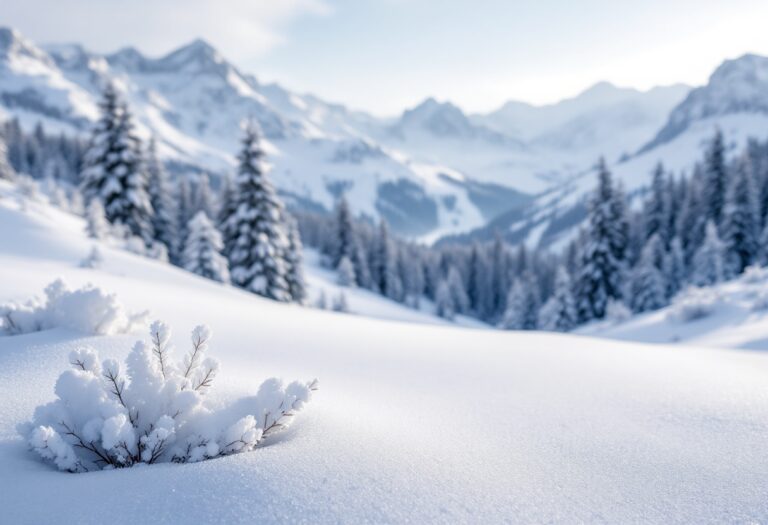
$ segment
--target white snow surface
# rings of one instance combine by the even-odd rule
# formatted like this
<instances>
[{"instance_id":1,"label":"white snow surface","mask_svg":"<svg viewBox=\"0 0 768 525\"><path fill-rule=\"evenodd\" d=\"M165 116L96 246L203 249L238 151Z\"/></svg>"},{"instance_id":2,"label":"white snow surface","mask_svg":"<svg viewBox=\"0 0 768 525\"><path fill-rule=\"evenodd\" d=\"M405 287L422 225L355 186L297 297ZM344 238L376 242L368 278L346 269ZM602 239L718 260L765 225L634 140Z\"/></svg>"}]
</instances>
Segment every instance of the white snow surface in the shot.
<instances>
[{"instance_id":1,"label":"white snow surface","mask_svg":"<svg viewBox=\"0 0 768 525\"><path fill-rule=\"evenodd\" d=\"M768 268L749 268L740 278L701 290L683 291L670 306L657 311L635 316L621 323L596 323L580 329L578 333L631 341L643 341L651 343L678 343L689 345L762 351L768 350Z\"/></svg>"},{"instance_id":2,"label":"white snow surface","mask_svg":"<svg viewBox=\"0 0 768 525\"><path fill-rule=\"evenodd\" d=\"M253 452L191 465L165 465L81 474L62 473L39 461L17 433L16 426L31 419L34 407L53 399L53 385L71 350L88 344L104 358L124 359L133 341L142 335L92 336L61 329L0 338L0 501L3 523L265 523L282 522L343 523L464 523L533 522L676 523L759 522L767 521L768 461L764 450L768 428L768 357L758 352L620 342L573 335L504 332L371 319L270 302L155 261L103 247L104 263L98 270L77 267L93 244L82 233L82 221L39 204L21 212L9 198L0 196L0 301L23 299L60 275L75 286L87 282L115 292L129 310L147 309L177 329L171 343L183 349L187 330L204 321L216 334L209 350L222 364L214 400L222 404L252 393L266 376L319 377L322 388L291 429Z\"/></svg>"}]
</instances>

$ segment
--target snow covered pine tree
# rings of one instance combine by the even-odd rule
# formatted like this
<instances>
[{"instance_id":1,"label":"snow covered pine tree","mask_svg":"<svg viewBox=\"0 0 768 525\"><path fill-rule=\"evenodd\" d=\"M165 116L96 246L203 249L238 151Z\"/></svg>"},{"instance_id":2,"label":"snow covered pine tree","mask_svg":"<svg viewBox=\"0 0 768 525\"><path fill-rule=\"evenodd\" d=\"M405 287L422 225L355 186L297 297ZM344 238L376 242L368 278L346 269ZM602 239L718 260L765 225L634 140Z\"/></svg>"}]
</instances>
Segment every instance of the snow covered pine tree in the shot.
<instances>
[{"instance_id":1,"label":"snow covered pine tree","mask_svg":"<svg viewBox=\"0 0 768 525\"><path fill-rule=\"evenodd\" d=\"M93 131L90 143L84 159L85 167L82 173L82 189L86 202L90 203L93 199L101 199L107 220L113 224L122 224L127 228L129 233L140 238L149 246L153 241L152 208L147 191L147 176L143 165L141 143L135 134L131 115L125 103L121 101L114 87L109 83L105 90L100 104L101 116Z\"/></svg>"},{"instance_id":2,"label":"snow covered pine tree","mask_svg":"<svg viewBox=\"0 0 768 525\"><path fill-rule=\"evenodd\" d=\"M225 283L230 281L227 259L221 253L223 246L221 235L204 211L199 211L189 223L189 230L183 252L183 265L185 269L206 278Z\"/></svg>"},{"instance_id":3,"label":"snow covered pine tree","mask_svg":"<svg viewBox=\"0 0 768 525\"><path fill-rule=\"evenodd\" d=\"M224 223L224 236L225 254L229 260L231 277L233 284L270 299L286 302L292 300L288 280L289 265L286 260L286 253L289 248L288 232L283 221L284 215L283 206L266 175L267 168L264 162L264 152L261 147L255 123L249 122L246 127L242 143L237 181L237 188L231 206L231 214Z\"/></svg>"}]
</instances>

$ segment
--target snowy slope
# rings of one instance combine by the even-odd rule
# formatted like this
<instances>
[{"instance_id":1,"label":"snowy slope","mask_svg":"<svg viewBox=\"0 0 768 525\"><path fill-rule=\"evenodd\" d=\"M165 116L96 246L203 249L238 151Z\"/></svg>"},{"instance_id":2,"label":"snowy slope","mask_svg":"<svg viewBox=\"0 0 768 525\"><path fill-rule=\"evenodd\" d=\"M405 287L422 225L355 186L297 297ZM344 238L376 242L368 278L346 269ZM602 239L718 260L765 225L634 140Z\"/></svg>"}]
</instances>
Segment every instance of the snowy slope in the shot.
<instances>
[{"instance_id":1,"label":"snowy slope","mask_svg":"<svg viewBox=\"0 0 768 525\"><path fill-rule=\"evenodd\" d=\"M624 340L657 343L675 342L689 345L757 350L768 350L768 271L764 269L751 269L739 279L718 285L702 293L705 300L697 302L706 304L708 313L700 318L686 321L677 315L680 308L674 304L658 311L636 316L619 324L599 323L579 329L580 333Z\"/></svg>"},{"instance_id":2,"label":"snowy slope","mask_svg":"<svg viewBox=\"0 0 768 525\"><path fill-rule=\"evenodd\" d=\"M476 330L376 320L278 304L196 277L166 265L107 249L103 269L87 270L76 266L91 245L82 235L80 221L46 207L30 206L25 214L7 197L0 201L0 301L28 297L60 274L74 284L91 282L114 291L130 310L149 310L175 327L174 343L181 348L192 325L206 321L215 332L210 351L223 365L211 402L216 404L252 392L261 379L273 374L294 378L320 377L321 389L290 431L251 453L189 465L167 465L84 474L64 474L38 462L16 433L16 426L30 418L34 407L52 399L54 383L71 349L88 343L106 357L124 357L136 336L92 337L61 329L0 339L0 498L5 522L152 523L359 522L613 522L675 523L760 522L767 520L768 461L764 447L768 423L768 358L762 354L710 349L632 344L575 336Z\"/></svg>"}]
</instances>

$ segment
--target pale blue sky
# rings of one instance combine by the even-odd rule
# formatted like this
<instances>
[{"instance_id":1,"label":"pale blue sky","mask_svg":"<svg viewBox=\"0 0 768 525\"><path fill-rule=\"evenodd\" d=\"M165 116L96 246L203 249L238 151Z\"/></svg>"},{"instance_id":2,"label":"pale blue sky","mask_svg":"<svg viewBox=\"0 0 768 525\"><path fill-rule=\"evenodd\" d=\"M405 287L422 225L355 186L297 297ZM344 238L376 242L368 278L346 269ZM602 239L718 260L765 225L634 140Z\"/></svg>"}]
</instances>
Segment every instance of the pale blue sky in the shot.
<instances>
[{"instance_id":1,"label":"pale blue sky","mask_svg":"<svg viewBox=\"0 0 768 525\"><path fill-rule=\"evenodd\" d=\"M103 52L128 44L157 55L197 36L205 37L245 70L255 73L261 80L277 80L288 87L380 114L394 114L428 96L455 102L470 111L489 110L512 98L542 104L568 97L601 80L644 89L655 85L682 82L700 85L721 61L750 51L768 55L768 2L761 0L648 0L631 2L616 0L542 0L535 2L490 0L195 0L30 0L0 4L0 19L38 41L78 41Z\"/></svg>"}]
</instances>

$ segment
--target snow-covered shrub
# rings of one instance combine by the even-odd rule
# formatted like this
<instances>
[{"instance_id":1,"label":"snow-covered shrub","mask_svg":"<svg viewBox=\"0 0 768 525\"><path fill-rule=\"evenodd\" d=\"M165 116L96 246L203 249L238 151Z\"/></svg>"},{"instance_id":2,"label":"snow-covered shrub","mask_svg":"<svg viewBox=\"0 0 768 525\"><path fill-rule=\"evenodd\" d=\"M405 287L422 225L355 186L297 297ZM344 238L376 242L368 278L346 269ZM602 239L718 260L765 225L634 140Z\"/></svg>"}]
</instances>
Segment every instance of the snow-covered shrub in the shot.
<instances>
[{"instance_id":1,"label":"snow-covered shrub","mask_svg":"<svg viewBox=\"0 0 768 525\"><path fill-rule=\"evenodd\" d=\"M354 287L356 282L354 266L349 257L343 255L337 267L337 283L343 287Z\"/></svg>"},{"instance_id":2,"label":"snow-covered shrub","mask_svg":"<svg viewBox=\"0 0 768 525\"><path fill-rule=\"evenodd\" d=\"M321 289L321 292L317 299L315 303L315 307L318 309L325 310L328 308L327 300L325 291Z\"/></svg>"},{"instance_id":3,"label":"snow-covered shrub","mask_svg":"<svg viewBox=\"0 0 768 525\"><path fill-rule=\"evenodd\" d=\"M317 381L284 383L273 377L262 384L256 396L241 399L228 406L214 410L205 401L219 369L218 362L205 356L212 333L207 326L198 326L191 332L192 347L181 360L172 360L171 329L163 322L154 322L150 329L150 342L138 341L127 357L124 369L115 359L100 361L95 352L89 349L75 350L70 356L71 369L61 374L55 386L57 400L37 408L32 422L19 428L32 449L61 470L73 472L129 467L160 462L194 462L251 450L272 434L287 427L296 413L300 411L318 385Z\"/></svg>"},{"instance_id":4,"label":"snow-covered shrub","mask_svg":"<svg viewBox=\"0 0 768 525\"><path fill-rule=\"evenodd\" d=\"M147 313L129 314L115 296L89 284L77 290L72 290L59 278L44 289L45 299L33 298L22 304L13 303L0 306L0 334L11 335L26 333L60 327L72 329L92 334L108 334L127 333L145 322Z\"/></svg>"},{"instance_id":5,"label":"snow-covered shrub","mask_svg":"<svg viewBox=\"0 0 768 525\"><path fill-rule=\"evenodd\" d=\"M103 256L98 246L94 245L89 253L80 263L80 267L93 269L100 268L103 262Z\"/></svg>"},{"instance_id":6,"label":"snow-covered shrub","mask_svg":"<svg viewBox=\"0 0 768 525\"><path fill-rule=\"evenodd\" d=\"M346 294L342 291L334 298L332 307L333 311L345 313L349 313L349 308L347 299Z\"/></svg>"},{"instance_id":7,"label":"snow-covered shrub","mask_svg":"<svg viewBox=\"0 0 768 525\"><path fill-rule=\"evenodd\" d=\"M712 314L718 303L720 298L718 294L713 290L708 288L689 287L674 298L668 314L670 320L682 323L688 322L707 317Z\"/></svg>"},{"instance_id":8,"label":"snow-covered shrub","mask_svg":"<svg viewBox=\"0 0 768 525\"><path fill-rule=\"evenodd\" d=\"M758 284L766 282L768 279L768 268L762 267L757 265L746 267L740 279L743 283L748 284Z\"/></svg>"},{"instance_id":9,"label":"snow-covered shrub","mask_svg":"<svg viewBox=\"0 0 768 525\"><path fill-rule=\"evenodd\" d=\"M610 299L606 306L605 319L612 324L619 324L626 321L633 316L632 312L621 300Z\"/></svg>"}]
</instances>

